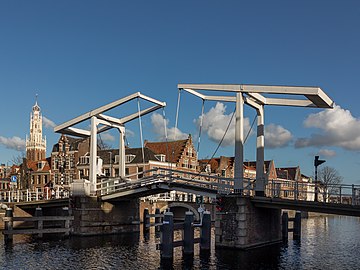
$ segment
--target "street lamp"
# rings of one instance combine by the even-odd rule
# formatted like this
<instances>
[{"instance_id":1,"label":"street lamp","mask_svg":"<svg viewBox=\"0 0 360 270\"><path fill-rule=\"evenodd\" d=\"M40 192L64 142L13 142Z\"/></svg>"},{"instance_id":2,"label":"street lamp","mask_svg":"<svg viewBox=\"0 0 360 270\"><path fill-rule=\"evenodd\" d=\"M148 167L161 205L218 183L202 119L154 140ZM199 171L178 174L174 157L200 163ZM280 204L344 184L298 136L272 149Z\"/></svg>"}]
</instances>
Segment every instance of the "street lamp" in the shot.
<instances>
[{"instance_id":1,"label":"street lamp","mask_svg":"<svg viewBox=\"0 0 360 270\"><path fill-rule=\"evenodd\" d=\"M317 177L318 179L317 167L323 163L327 162L324 160L319 160L319 156L315 156L314 164L315 170L315 194L314 201L317 202L318 202L318 188L317 181L318 183L317 179L318 181Z\"/></svg>"}]
</instances>

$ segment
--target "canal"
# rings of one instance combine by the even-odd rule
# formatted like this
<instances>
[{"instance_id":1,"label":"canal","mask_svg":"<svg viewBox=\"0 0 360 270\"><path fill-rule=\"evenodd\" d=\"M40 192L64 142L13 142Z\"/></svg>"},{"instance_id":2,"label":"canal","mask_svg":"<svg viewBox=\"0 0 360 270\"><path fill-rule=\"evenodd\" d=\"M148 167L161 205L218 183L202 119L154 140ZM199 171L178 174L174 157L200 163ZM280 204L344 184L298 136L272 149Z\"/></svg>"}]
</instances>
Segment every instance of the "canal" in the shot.
<instances>
[{"instance_id":1,"label":"canal","mask_svg":"<svg viewBox=\"0 0 360 270\"><path fill-rule=\"evenodd\" d=\"M0 269L24 269L28 270L37 269L166 269L287 269L360 269L360 218L336 216L321 216L302 220L302 238L300 242L294 241L289 237L288 243L249 251L216 250L213 243L211 254L199 254L199 250L196 244L194 259L184 259L180 248L175 248L175 257L171 266L164 264L160 261L160 253L155 249L159 239L153 230L146 238L142 233L134 234L88 237L74 237L64 240L53 239L51 240L35 241L29 236L14 236L14 243L10 246L4 246L3 235L0 236Z\"/></svg>"}]
</instances>

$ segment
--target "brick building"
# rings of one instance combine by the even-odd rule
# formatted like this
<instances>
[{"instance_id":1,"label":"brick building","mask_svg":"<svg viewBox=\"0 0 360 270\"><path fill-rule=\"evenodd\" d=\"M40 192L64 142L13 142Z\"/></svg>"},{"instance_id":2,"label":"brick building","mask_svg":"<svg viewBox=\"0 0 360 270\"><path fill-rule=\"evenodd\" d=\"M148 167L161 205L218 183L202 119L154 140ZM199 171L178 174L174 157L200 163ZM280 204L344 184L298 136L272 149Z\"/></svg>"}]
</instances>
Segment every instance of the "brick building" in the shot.
<instances>
[{"instance_id":1,"label":"brick building","mask_svg":"<svg viewBox=\"0 0 360 270\"><path fill-rule=\"evenodd\" d=\"M85 155L89 152L90 146L90 138L76 138L68 136L62 134L59 139L58 143L54 145L52 150L51 157L52 181L54 188L63 188L68 189L73 180L83 178L82 171L78 169L81 164L81 157Z\"/></svg>"}]
</instances>

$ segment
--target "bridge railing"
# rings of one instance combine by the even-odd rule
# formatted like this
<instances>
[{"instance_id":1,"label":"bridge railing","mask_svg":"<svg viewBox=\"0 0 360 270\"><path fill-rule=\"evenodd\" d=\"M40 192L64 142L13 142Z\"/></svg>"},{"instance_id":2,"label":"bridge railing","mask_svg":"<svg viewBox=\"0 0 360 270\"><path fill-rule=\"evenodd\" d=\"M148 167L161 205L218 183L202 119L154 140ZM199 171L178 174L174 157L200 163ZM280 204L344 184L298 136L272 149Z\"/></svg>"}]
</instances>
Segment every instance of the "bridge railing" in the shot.
<instances>
[{"instance_id":1,"label":"bridge railing","mask_svg":"<svg viewBox=\"0 0 360 270\"><path fill-rule=\"evenodd\" d=\"M290 199L294 200L315 201L327 203L336 203L343 204L360 205L360 185L340 184L318 184L312 183L291 181L291 180L276 179L274 180L269 180L266 189L266 196L276 198Z\"/></svg>"},{"instance_id":2,"label":"bridge railing","mask_svg":"<svg viewBox=\"0 0 360 270\"><path fill-rule=\"evenodd\" d=\"M202 174L195 172L184 171L175 169L165 168L161 167L126 176L126 178L103 178L98 180L97 189L99 195L104 195L128 189L132 189L154 183L164 182L168 183L175 182L181 184L192 185L195 187L200 187L216 191L219 194L224 194L237 193L240 191L234 190L234 179L230 178L207 174ZM244 184L240 192L247 196L254 196L254 180L246 177L243 182ZM132 179L140 176L140 175L144 177L137 179Z\"/></svg>"},{"instance_id":3,"label":"bridge railing","mask_svg":"<svg viewBox=\"0 0 360 270\"><path fill-rule=\"evenodd\" d=\"M99 195L104 195L116 192L125 189L133 189L133 188L159 181L159 176L154 172L157 172L157 168L145 171L128 175L124 178L119 177L109 178L104 178L98 179L97 186L97 191ZM139 175L145 175L143 178L136 179ZM133 177L136 177L134 180Z\"/></svg>"},{"instance_id":4,"label":"bridge railing","mask_svg":"<svg viewBox=\"0 0 360 270\"><path fill-rule=\"evenodd\" d=\"M50 190L46 189L45 190L44 192L36 191L29 189L18 189L14 190L0 191L0 202L27 202L32 201L47 200L61 198L65 198L69 197L69 193L70 192L57 190L52 194Z\"/></svg>"}]
</instances>

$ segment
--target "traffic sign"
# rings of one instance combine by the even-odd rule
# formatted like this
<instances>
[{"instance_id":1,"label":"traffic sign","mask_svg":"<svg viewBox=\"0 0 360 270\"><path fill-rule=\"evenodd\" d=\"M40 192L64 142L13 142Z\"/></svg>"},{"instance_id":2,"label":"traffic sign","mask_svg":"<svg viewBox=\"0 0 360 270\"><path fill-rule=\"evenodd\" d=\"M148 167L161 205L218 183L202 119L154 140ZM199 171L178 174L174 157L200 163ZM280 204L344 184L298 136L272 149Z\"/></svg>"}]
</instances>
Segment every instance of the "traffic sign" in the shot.
<instances>
[{"instance_id":1,"label":"traffic sign","mask_svg":"<svg viewBox=\"0 0 360 270\"><path fill-rule=\"evenodd\" d=\"M203 202L203 196L196 196L196 203L198 204L202 204Z\"/></svg>"},{"instance_id":2,"label":"traffic sign","mask_svg":"<svg viewBox=\"0 0 360 270\"><path fill-rule=\"evenodd\" d=\"M11 176L11 182L17 182L17 176Z\"/></svg>"}]
</instances>

